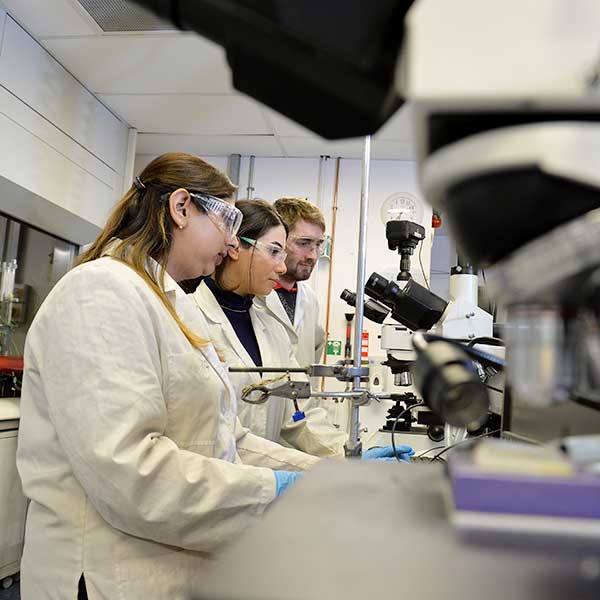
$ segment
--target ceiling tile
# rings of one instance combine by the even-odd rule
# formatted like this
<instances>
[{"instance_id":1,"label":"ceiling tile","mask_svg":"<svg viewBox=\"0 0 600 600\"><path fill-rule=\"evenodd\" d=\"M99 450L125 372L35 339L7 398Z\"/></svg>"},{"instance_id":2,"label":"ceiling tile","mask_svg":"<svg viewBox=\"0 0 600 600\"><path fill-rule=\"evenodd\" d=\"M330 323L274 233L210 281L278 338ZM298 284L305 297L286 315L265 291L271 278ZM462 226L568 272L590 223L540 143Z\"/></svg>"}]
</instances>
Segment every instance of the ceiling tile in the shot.
<instances>
[{"instance_id":1,"label":"ceiling tile","mask_svg":"<svg viewBox=\"0 0 600 600\"><path fill-rule=\"evenodd\" d=\"M71 0L2 0L7 11L24 27L37 37L60 35L87 35L101 33L100 29L79 4Z\"/></svg>"},{"instance_id":2,"label":"ceiling tile","mask_svg":"<svg viewBox=\"0 0 600 600\"><path fill-rule=\"evenodd\" d=\"M405 104L386 122L374 136L374 139L391 140L400 140L405 141L411 139L412 135L412 109L409 104ZM269 108L265 107L264 110L274 129L277 134L283 137L318 137L314 132L296 123L292 120Z\"/></svg>"},{"instance_id":3,"label":"ceiling tile","mask_svg":"<svg viewBox=\"0 0 600 600\"><path fill-rule=\"evenodd\" d=\"M381 140L396 140L407 141L413 138L412 115L412 107L408 104L404 104L380 129L374 136L374 139Z\"/></svg>"},{"instance_id":4,"label":"ceiling tile","mask_svg":"<svg viewBox=\"0 0 600 600\"><path fill-rule=\"evenodd\" d=\"M221 136L166 135L158 134L138 134L136 152L140 154L148 154L157 155L167 152L185 152L201 156L218 155L222 156L236 153L243 155L270 156L282 156L281 149L274 136L254 136L250 135L246 136L239 135Z\"/></svg>"},{"instance_id":5,"label":"ceiling tile","mask_svg":"<svg viewBox=\"0 0 600 600\"><path fill-rule=\"evenodd\" d=\"M263 109L274 130L277 135L288 137L316 137L315 133L270 108L263 105Z\"/></svg>"},{"instance_id":6,"label":"ceiling tile","mask_svg":"<svg viewBox=\"0 0 600 600\"><path fill-rule=\"evenodd\" d=\"M407 141L412 139L413 130L412 127L412 115L410 105L404 105L401 109L394 114L373 137L373 140L384 140ZM346 143L343 139L332 142L321 138L308 129L305 128L284 116L266 107L263 108L277 135L288 138L308 138L322 140L324 144L333 143L333 144ZM300 141L297 145L301 145Z\"/></svg>"},{"instance_id":7,"label":"ceiling tile","mask_svg":"<svg viewBox=\"0 0 600 600\"><path fill-rule=\"evenodd\" d=\"M99 98L122 118L141 133L201 134L206 135L255 134L269 134L273 133L266 123L258 104L242 96L231 94L199 95L122 95L100 94Z\"/></svg>"},{"instance_id":8,"label":"ceiling tile","mask_svg":"<svg viewBox=\"0 0 600 600\"><path fill-rule=\"evenodd\" d=\"M193 34L155 34L111 35L41 40L45 47L75 76L94 92L103 94L148 93L225 93L233 91L229 67L226 62L224 51L220 46Z\"/></svg>"},{"instance_id":9,"label":"ceiling tile","mask_svg":"<svg viewBox=\"0 0 600 600\"><path fill-rule=\"evenodd\" d=\"M317 157L324 155L347 158L361 158L363 150L363 140L360 138L338 141L328 141L321 138L314 137L310 138L306 137L281 137L280 140L288 156L293 157Z\"/></svg>"},{"instance_id":10,"label":"ceiling tile","mask_svg":"<svg viewBox=\"0 0 600 600\"><path fill-rule=\"evenodd\" d=\"M319 138L289 137L283 137L279 139L289 157L317 157L321 155L328 155L333 157L354 158L363 158L364 138L356 138L339 141L326 141ZM373 139L371 143L371 158L377 160L387 159L394 160L415 160L415 153L412 142L381 140Z\"/></svg>"}]
</instances>

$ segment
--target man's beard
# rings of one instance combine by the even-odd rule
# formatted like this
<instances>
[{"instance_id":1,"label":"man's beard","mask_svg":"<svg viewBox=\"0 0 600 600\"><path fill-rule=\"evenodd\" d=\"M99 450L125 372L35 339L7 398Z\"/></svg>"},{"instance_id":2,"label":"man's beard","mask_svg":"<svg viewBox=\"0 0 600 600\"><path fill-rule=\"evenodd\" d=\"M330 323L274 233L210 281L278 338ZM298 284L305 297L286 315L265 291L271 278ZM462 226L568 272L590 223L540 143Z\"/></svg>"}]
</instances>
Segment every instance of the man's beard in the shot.
<instances>
[{"instance_id":1,"label":"man's beard","mask_svg":"<svg viewBox=\"0 0 600 600\"><path fill-rule=\"evenodd\" d=\"M299 262L291 267L289 265L285 277L295 281L303 281L309 279L316 263L308 264Z\"/></svg>"}]
</instances>

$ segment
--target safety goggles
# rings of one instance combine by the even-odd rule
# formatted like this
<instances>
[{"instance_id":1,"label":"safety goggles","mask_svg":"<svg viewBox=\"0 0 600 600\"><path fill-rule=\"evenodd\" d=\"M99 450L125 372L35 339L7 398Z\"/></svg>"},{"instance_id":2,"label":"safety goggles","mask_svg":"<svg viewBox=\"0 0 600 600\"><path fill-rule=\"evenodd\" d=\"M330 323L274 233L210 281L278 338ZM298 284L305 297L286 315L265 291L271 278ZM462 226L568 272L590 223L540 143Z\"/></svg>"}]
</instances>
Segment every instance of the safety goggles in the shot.
<instances>
[{"instance_id":1,"label":"safety goggles","mask_svg":"<svg viewBox=\"0 0 600 600\"><path fill-rule=\"evenodd\" d=\"M202 193L189 192L190 196L194 199L196 205L205 210L206 214L215 225L229 238L235 237L241 225L243 219L243 215L240 210L233 205L217 197Z\"/></svg>"},{"instance_id":2,"label":"safety goggles","mask_svg":"<svg viewBox=\"0 0 600 600\"><path fill-rule=\"evenodd\" d=\"M241 236L239 239L256 248L257 248L267 255L272 261L278 264L284 262L287 256L287 252L282 248L276 245L272 244L267 244L254 239L249 238Z\"/></svg>"},{"instance_id":3,"label":"safety goggles","mask_svg":"<svg viewBox=\"0 0 600 600\"><path fill-rule=\"evenodd\" d=\"M317 239L306 237L298 237L292 236L288 238L288 243L294 246L296 250L302 253L306 253L313 250L316 252L317 256L323 256L326 249L326 240L322 238Z\"/></svg>"}]
</instances>

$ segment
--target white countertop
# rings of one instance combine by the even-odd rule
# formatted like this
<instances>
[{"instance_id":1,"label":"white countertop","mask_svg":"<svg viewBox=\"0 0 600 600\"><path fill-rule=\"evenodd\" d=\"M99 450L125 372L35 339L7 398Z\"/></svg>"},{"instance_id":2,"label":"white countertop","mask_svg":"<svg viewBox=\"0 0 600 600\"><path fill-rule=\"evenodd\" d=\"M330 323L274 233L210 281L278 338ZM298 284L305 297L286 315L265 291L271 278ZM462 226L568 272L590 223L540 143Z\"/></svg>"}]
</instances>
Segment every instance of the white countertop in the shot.
<instances>
[{"instance_id":1,"label":"white countertop","mask_svg":"<svg viewBox=\"0 0 600 600\"><path fill-rule=\"evenodd\" d=\"M0 398L0 421L5 421L18 420L20 416L20 408L19 406L20 398Z\"/></svg>"}]
</instances>

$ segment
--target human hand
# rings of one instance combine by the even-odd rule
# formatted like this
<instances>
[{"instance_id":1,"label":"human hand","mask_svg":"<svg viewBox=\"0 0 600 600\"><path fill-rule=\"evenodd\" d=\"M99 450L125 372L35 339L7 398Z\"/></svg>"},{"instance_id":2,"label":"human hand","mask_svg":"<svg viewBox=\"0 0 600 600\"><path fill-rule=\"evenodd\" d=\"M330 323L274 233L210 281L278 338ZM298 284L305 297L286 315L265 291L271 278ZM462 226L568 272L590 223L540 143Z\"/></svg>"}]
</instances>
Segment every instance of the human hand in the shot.
<instances>
[{"instance_id":1,"label":"human hand","mask_svg":"<svg viewBox=\"0 0 600 600\"><path fill-rule=\"evenodd\" d=\"M301 472L297 472L281 470L275 470L274 473L276 481L276 496L278 497L286 491L290 487L295 483L295 481L301 477L303 473Z\"/></svg>"},{"instance_id":2,"label":"human hand","mask_svg":"<svg viewBox=\"0 0 600 600\"><path fill-rule=\"evenodd\" d=\"M396 445L396 454L394 454L394 448L391 445L387 446L370 448L362 453L362 460L374 460L393 461L397 460L396 455L402 462L410 462L410 457L415 454L414 450L409 446L405 445Z\"/></svg>"}]
</instances>

